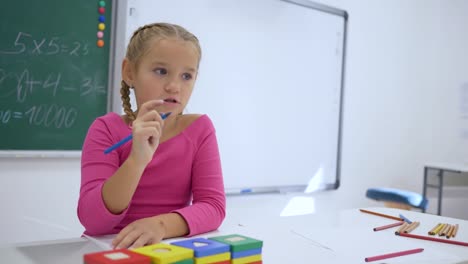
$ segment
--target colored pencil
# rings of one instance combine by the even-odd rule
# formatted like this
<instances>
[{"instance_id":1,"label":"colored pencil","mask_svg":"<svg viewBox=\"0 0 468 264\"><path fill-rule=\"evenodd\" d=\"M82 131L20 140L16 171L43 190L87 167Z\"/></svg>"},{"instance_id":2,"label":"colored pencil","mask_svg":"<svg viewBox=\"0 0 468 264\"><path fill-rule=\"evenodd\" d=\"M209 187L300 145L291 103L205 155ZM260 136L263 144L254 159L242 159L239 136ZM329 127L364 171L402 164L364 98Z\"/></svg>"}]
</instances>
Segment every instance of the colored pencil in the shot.
<instances>
[{"instance_id":1,"label":"colored pencil","mask_svg":"<svg viewBox=\"0 0 468 264\"><path fill-rule=\"evenodd\" d=\"M392 216L380 213L375 212L362 209L358 209L362 212L378 216L392 219L400 221L404 221L404 219L397 217Z\"/></svg>"},{"instance_id":2,"label":"colored pencil","mask_svg":"<svg viewBox=\"0 0 468 264\"><path fill-rule=\"evenodd\" d=\"M450 227L450 226L449 224L445 224L444 228L440 230L439 234L438 232L439 236L445 236L446 232Z\"/></svg>"},{"instance_id":3,"label":"colored pencil","mask_svg":"<svg viewBox=\"0 0 468 264\"><path fill-rule=\"evenodd\" d=\"M450 235L453 237L455 237L458 230L459 226L458 224L455 224L454 230L452 234Z\"/></svg>"},{"instance_id":4,"label":"colored pencil","mask_svg":"<svg viewBox=\"0 0 468 264\"><path fill-rule=\"evenodd\" d=\"M435 235L435 230L437 230L440 225L441 227L442 223L438 223L437 225L428 232L428 235Z\"/></svg>"},{"instance_id":5,"label":"colored pencil","mask_svg":"<svg viewBox=\"0 0 468 264\"><path fill-rule=\"evenodd\" d=\"M373 228L373 231L379 231L394 227L402 225L402 224L406 222L403 221L401 221L391 224L383 226Z\"/></svg>"},{"instance_id":6,"label":"colored pencil","mask_svg":"<svg viewBox=\"0 0 468 264\"><path fill-rule=\"evenodd\" d=\"M442 231L440 230L444 229L446 224L444 223L443 223L434 231L436 236L437 235Z\"/></svg>"},{"instance_id":7,"label":"colored pencil","mask_svg":"<svg viewBox=\"0 0 468 264\"><path fill-rule=\"evenodd\" d=\"M394 233L397 234L403 232L409 225L407 222L402 223L404 224Z\"/></svg>"},{"instance_id":8,"label":"colored pencil","mask_svg":"<svg viewBox=\"0 0 468 264\"><path fill-rule=\"evenodd\" d=\"M409 233L413 231L415 229L420 225L420 224L421 223L416 221L412 223L402 232L407 233Z\"/></svg>"},{"instance_id":9,"label":"colored pencil","mask_svg":"<svg viewBox=\"0 0 468 264\"><path fill-rule=\"evenodd\" d=\"M464 246L468 246L468 243L466 242L457 241L444 239L433 237L424 236L406 233L400 233L396 235L398 235L403 237L407 237L412 238L425 240L437 242L446 243L451 244Z\"/></svg>"},{"instance_id":10,"label":"colored pencil","mask_svg":"<svg viewBox=\"0 0 468 264\"><path fill-rule=\"evenodd\" d=\"M399 217L409 224L413 223L411 222L413 221L411 221L407 218L401 214L399 214Z\"/></svg>"},{"instance_id":11,"label":"colored pencil","mask_svg":"<svg viewBox=\"0 0 468 264\"><path fill-rule=\"evenodd\" d=\"M130 134L130 135L121 140L110 147L104 151L104 154L107 154L111 152L124 144L129 141L133 138L132 134ZM169 113L161 114L161 116L163 120L167 118L171 113L172 112L167 112Z\"/></svg>"},{"instance_id":12,"label":"colored pencil","mask_svg":"<svg viewBox=\"0 0 468 264\"><path fill-rule=\"evenodd\" d=\"M449 239L451 236L455 228L454 224L453 226L452 224L447 232L446 237L447 238Z\"/></svg>"},{"instance_id":13,"label":"colored pencil","mask_svg":"<svg viewBox=\"0 0 468 264\"><path fill-rule=\"evenodd\" d=\"M411 254L419 253L423 251L425 249L421 248L417 248L417 249L402 251L392 253L381 255L370 257L365 258L365 259L366 262L370 262L385 259L390 258L403 256Z\"/></svg>"}]
</instances>

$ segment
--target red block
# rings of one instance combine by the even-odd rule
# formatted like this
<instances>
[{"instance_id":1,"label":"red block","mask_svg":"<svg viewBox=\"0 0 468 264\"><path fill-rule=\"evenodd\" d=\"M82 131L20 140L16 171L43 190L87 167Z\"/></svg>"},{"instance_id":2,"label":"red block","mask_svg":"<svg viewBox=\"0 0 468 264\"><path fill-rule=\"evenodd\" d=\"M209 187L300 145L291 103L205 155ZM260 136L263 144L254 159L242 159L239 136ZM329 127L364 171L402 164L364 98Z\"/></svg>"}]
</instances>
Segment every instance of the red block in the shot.
<instances>
[{"instance_id":1,"label":"red block","mask_svg":"<svg viewBox=\"0 0 468 264\"><path fill-rule=\"evenodd\" d=\"M151 258L134 252L127 249L121 249L115 250L105 251L94 253L84 255L84 263L87 264L151 264Z\"/></svg>"}]
</instances>

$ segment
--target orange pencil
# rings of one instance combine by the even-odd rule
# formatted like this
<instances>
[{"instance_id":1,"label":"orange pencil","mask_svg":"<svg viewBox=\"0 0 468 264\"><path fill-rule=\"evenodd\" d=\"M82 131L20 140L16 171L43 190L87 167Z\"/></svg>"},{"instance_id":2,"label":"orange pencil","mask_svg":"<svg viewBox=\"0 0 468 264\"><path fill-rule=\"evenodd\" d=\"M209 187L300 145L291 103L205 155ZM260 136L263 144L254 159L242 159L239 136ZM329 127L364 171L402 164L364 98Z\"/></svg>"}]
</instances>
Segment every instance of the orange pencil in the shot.
<instances>
[{"instance_id":1,"label":"orange pencil","mask_svg":"<svg viewBox=\"0 0 468 264\"><path fill-rule=\"evenodd\" d=\"M380 213L370 211L362 209L358 209L362 212L374 215L383 217L392 219L400 221L404 221L404 219L397 217L392 216Z\"/></svg>"},{"instance_id":2,"label":"orange pencil","mask_svg":"<svg viewBox=\"0 0 468 264\"><path fill-rule=\"evenodd\" d=\"M413 231L415 229L420 225L420 222L412 222L414 223L410 224L411 225L402 232L406 233L409 233Z\"/></svg>"},{"instance_id":3,"label":"orange pencil","mask_svg":"<svg viewBox=\"0 0 468 264\"><path fill-rule=\"evenodd\" d=\"M452 237L455 237L458 230L459 226L458 224L455 224L454 230L452 234Z\"/></svg>"},{"instance_id":4,"label":"orange pencil","mask_svg":"<svg viewBox=\"0 0 468 264\"><path fill-rule=\"evenodd\" d=\"M446 224L444 228L439 232L439 236L445 236L446 233L450 227L450 224Z\"/></svg>"},{"instance_id":5,"label":"orange pencil","mask_svg":"<svg viewBox=\"0 0 468 264\"><path fill-rule=\"evenodd\" d=\"M394 233L397 234L403 232L404 232L405 229L409 227L407 226L411 225L406 222L402 223L404 224Z\"/></svg>"},{"instance_id":6,"label":"orange pencil","mask_svg":"<svg viewBox=\"0 0 468 264\"><path fill-rule=\"evenodd\" d=\"M450 238L454 230L455 226L453 225L452 224L447 232L446 237L446 238Z\"/></svg>"}]
</instances>

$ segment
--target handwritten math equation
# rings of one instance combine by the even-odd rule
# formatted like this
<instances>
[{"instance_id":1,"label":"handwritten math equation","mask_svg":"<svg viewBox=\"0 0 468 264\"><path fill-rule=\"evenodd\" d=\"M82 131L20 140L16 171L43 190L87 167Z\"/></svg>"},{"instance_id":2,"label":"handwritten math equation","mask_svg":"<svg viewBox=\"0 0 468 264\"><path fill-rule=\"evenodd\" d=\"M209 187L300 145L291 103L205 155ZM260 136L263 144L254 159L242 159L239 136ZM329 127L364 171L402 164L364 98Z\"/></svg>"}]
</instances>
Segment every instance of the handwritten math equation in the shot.
<instances>
[{"instance_id":1,"label":"handwritten math equation","mask_svg":"<svg viewBox=\"0 0 468 264\"><path fill-rule=\"evenodd\" d=\"M93 94L105 94L107 93L105 85L96 78L88 77L82 77L76 85L64 83L62 72L52 73L48 74L45 78L37 78L26 69L19 73L8 72L4 69L0 69L0 98L9 97L13 96L15 101L21 103L26 101L30 96L34 96L34 93L48 93L55 98L59 92L66 93L73 93L81 97L87 96Z\"/></svg>"},{"instance_id":2,"label":"handwritten math equation","mask_svg":"<svg viewBox=\"0 0 468 264\"><path fill-rule=\"evenodd\" d=\"M16 38L12 43L11 48L2 50L0 50L0 54L11 55L25 54L32 55L46 55L67 54L73 56L84 56L89 54L89 44L78 41L73 41L70 43L65 42L62 38L58 37L42 37L36 38L31 34L23 32L19 32L16 37Z\"/></svg>"},{"instance_id":3,"label":"handwritten math equation","mask_svg":"<svg viewBox=\"0 0 468 264\"><path fill-rule=\"evenodd\" d=\"M53 127L58 129L63 128L71 128L75 122L78 115L78 111L75 107L70 107L62 106L54 104L42 104L40 105L35 105L31 107L25 111L16 111L11 109L1 110L0 108L0 124L7 124L12 121L17 120L26 120L28 124L34 126L49 127Z\"/></svg>"}]
</instances>

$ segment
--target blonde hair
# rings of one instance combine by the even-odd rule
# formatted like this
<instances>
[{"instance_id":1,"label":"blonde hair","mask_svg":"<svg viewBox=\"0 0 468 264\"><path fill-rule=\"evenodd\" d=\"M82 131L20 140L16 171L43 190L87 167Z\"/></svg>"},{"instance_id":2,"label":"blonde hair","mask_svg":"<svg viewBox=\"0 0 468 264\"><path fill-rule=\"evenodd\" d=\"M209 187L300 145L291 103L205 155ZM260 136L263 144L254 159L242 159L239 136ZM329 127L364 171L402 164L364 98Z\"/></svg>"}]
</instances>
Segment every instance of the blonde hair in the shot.
<instances>
[{"instance_id":1,"label":"blonde hair","mask_svg":"<svg viewBox=\"0 0 468 264\"><path fill-rule=\"evenodd\" d=\"M167 23L152 23L138 28L133 34L127 47L126 54L126 58L138 69L138 64L143 55L149 50L149 46L152 41L156 39L165 39L174 38L180 40L191 42L194 46L199 56L199 63L201 59L201 49L197 37L184 28L178 25ZM136 119L136 116L131 107L129 95L130 93L130 86L122 80L120 90L123 108L129 120L132 121Z\"/></svg>"}]
</instances>

